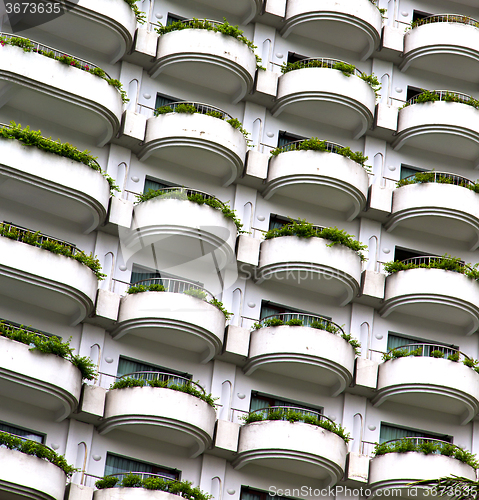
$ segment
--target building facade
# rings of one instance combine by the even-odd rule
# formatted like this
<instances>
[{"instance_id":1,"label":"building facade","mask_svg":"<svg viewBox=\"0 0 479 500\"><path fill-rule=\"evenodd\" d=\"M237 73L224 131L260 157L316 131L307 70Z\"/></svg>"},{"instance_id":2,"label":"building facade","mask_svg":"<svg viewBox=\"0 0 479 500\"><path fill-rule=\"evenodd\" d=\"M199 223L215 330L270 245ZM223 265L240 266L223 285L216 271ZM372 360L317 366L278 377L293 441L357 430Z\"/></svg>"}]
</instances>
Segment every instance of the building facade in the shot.
<instances>
[{"instance_id":1,"label":"building facade","mask_svg":"<svg viewBox=\"0 0 479 500\"><path fill-rule=\"evenodd\" d=\"M141 478L188 481L217 500L260 500L276 494L296 498L370 497L415 481L453 474L476 480L473 454L478 452L479 375L475 360L479 358L479 271L479 185L476 181L479 156L479 10L476 0L246 0L142 0L135 9L125 0L63 1L61 14L44 20L31 12L3 17L0 57L0 296L0 437L0 498L56 500L153 499L173 493L126 487L130 471ZM87 371L83 357L91 358L96 374L81 380ZM76 472L60 466L53 453L63 455ZM96 489L95 481L113 475L116 480ZM59 338L73 349L54 350Z\"/></svg>"}]
</instances>

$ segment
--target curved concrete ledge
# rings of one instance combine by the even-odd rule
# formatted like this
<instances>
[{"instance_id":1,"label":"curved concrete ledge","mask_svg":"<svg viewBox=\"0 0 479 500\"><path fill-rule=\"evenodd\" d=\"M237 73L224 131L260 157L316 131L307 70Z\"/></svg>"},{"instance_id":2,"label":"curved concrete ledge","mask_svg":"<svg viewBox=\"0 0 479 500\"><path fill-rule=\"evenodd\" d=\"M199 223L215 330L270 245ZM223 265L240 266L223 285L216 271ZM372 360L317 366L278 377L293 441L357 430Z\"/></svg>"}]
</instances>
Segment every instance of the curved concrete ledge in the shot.
<instances>
[{"instance_id":1,"label":"curved concrete ledge","mask_svg":"<svg viewBox=\"0 0 479 500\"><path fill-rule=\"evenodd\" d=\"M343 477L347 450L347 446L342 438L331 432L316 426L299 422L293 423L282 421L263 421L244 425L240 431L238 454L233 463L234 469L240 469L248 465L255 466L261 466L288 473L297 474L318 480L322 483L322 487L334 486Z\"/></svg>"},{"instance_id":2,"label":"curved concrete ledge","mask_svg":"<svg viewBox=\"0 0 479 500\"><path fill-rule=\"evenodd\" d=\"M316 238L305 239L294 236L283 236L261 242L260 260L255 280L260 283L267 279L272 279L286 285L299 287L335 298L340 305L346 305L355 297L359 289L361 269L360 259L352 249L339 245L328 247L331 243L327 240Z\"/></svg>"},{"instance_id":3,"label":"curved concrete ledge","mask_svg":"<svg viewBox=\"0 0 479 500\"><path fill-rule=\"evenodd\" d=\"M277 99L272 108L272 113L275 117L284 112L333 126L350 131L356 139L360 137L371 127L373 121L375 105L375 94L369 85L358 77L353 75L348 77L338 70L327 68L305 68L291 71L280 76L278 83Z\"/></svg>"},{"instance_id":4,"label":"curved concrete ledge","mask_svg":"<svg viewBox=\"0 0 479 500\"><path fill-rule=\"evenodd\" d=\"M139 159L144 160L151 156L177 164L221 179L222 184L226 186L234 182L243 170L247 144L243 134L224 121L219 119L198 113L191 115L183 113L170 113L149 119L148 118L144 145L138 154Z\"/></svg>"},{"instance_id":5,"label":"curved concrete ledge","mask_svg":"<svg viewBox=\"0 0 479 500\"><path fill-rule=\"evenodd\" d=\"M250 375L258 369L318 384L328 388L333 398L345 390L350 384L354 368L355 353L351 345L345 340L338 336L322 330L299 326L280 326L278 327L265 327L252 332L251 336L248 361L244 369L245 375Z\"/></svg>"},{"instance_id":6,"label":"curved concrete ledge","mask_svg":"<svg viewBox=\"0 0 479 500\"><path fill-rule=\"evenodd\" d=\"M407 357L394 360L390 360L379 365L379 371L377 387L378 391L372 402L376 407L387 401L418 407L430 409L434 411L456 415L460 424L464 425L472 420L479 411L479 375L472 369L458 362L454 362L446 359L438 359L427 357Z\"/></svg>"},{"instance_id":7,"label":"curved concrete ledge","mask_svg":"<svg viewBox=\"0 0 479 500\"><path fill-rule=\"evenodd\" d=\"M7 45L2 48L2 57L0 61L0 91L2 95L2 103L22 111L26 109L44 109L50 120L55 123L94 138L98 146L103 146L115 136L119 128L122 109L122 102L119 92L104 80L85 71L65 65L60 62L32 52L26 53L21 48Z\"/></svg>"},{"instance_id":8,"label":"curved concrete ledge","mask_svg":"<svg viewBox=\"0 0 479 500\"><path fill-rule=\"evenodd\" d=\"M81 163L42 151L32 146L26 146L15 140L2 140L2 156L0 160L0 195L5 199L10 199L36 209L50 213L79 225L84 233L88 233L96 229L105 220L109 201L109 185L106 179L100 173Z\"/></svg>"},{"instance_id":9,"label":"curved concrete ledge","mask_svg":"<svg viewBox=\"0 0 479 500\"><path fill-rule=\"evenodd\" d=\"M0 336L0 348L2 355L0 362L0 394L53 412L57 422L61 421L68 417L77 407L80 397L82 382L80 370L68 361L53 354L46 354L30 350L30 346Z\"/></svg>"},{"instance_id":10,"label":"curved concrete ledge","mask_svg":"<svg viewBox=\"0 0 479 500\"><path fill-rule=\"evenodd\" d=\"M201 362L206 363L222 350L225 326L225 316L218 308L199 299L180 293L158 292L143 292L136 294L128 295L121 299L118 322L111 334L115 340L127 335L137 336L153 340L162 344L171 345L189 351L198 352Z\"/></svg>"},{"instance_id":11,"label":"curved concrete ledge","mask_svg":"<svg viewBox=\"0 0 479 500\"><path fill-rule=\"evenodd\" d=\"M0 492L3 498L27 498L30 500L63 500L66 483L66 476L60 468L44 460L18 451L0 448L0 462L2 466L0 469Z\"/></svg>"},{"instance_id":12,"label":"curved concrete ledge","mask_svg":"<svg viewBox=\"0 0 479 500\"><path fill-rule=\"evenodd\" d=\"M398 150L404 146L408 146L454 157L460 158L479 163L479 110L461 103L438 101L411 105L399 111L397 136L393 144L393 149Z\"/></svg>"},{"instance_id":13,"label":"curved concrete ledge","mask_svg":"<svg viewBox=\"0 0 479 500\"><path fill-rule=\"evenodd\" d=\"M195 396L165 388L138 387L132 388L110 390L106 396L104 418L98 429L99 433L103 435L115 429L120 429L157 440L174 444L183 448L187 448L189 455L193 458L201 454L211 444L216 418L216 413L214 408Z\"/></svg>"},{"instance_id":14,"label":"curved concrete ledge","mask_svg":"<svg viewBox=\"0 0 479 500\"><path fill-rule=\"evenodd\" d=\"M478 64L479 60L479 31L476 27L460 23L450 22L437 22L416 27L406 33L404 40L404 57L400 66L401 71L405 71L410 67L416 68L476 83L479 78Z\"/></svg>"},{"instance_id":15,"label":"curved concrete ledge","mask_svg":"<svg viewBox=\"0 0 479 500\"><path fill-rule=\"evenodd\" d=\"M31 304L67 316L71 325L75 325L84 320L93 310L98 284L97 278L89 268L70 258L52 253L46 250L9 239L5 237L0 237L0 294L8 296L26 304Z\"/></svg>"},{"instance_id":16,"label":"curved concrete ledge","mask_svg":"<svg viewBox=\"0 0 479 500\"><path fill-rule=\"evenodd\" d=\"M247 45L232 37L211 31L200 29L186 29L180 31L176 31L160 36L159 40L156 60L150 72L151 76L155 78L160 74L171 76L183 80L226 94L237 104L253 87L254 77L256 69L256 59L254 53Z\"/></svg>"},{"instance_id":17,"label":"curved concrete ledge","mask_svg":"<svg viewBox=\"0 0 479 500\"><path fill-rule=\"evenodd\" d=\"M381 316L386 317L393 312L397 312L428 320L437 321L457 327L457 331L467 335L474 333L479 327L479 284L471 279L459 273L438 269L411 269L398 272L386 278L384 305L379 312Z\"/></svg>"},{"instance_id":18,"label":"curved concrete ledge","mask_svg":"<svg viewBox=\"0 0 479 500\"><path fill-rule=\"evenodd\" d=\"M382 18L377 7L367 0L359 0L352 3L347 0L322 0L320 4L314 0L288 0L284 24L280 34L285 37L293 33L308 38L321 41L331 45L350 50L359 55L362 61L368 59L379 46L381 34Z\"/></svg>"},{"instance_id":19,"label":"curved concrete ledge","mask_svg":"<svg viewBox=\"0 0 479 500\"><path fill-rule=\"evenodd\" d=\"M288 151L270 159L266 187L262 194L266 200L276 194L330 208L344 213L347 220L353 220L364 208L366 204L369 183L367 171L357 163L340 155L332 153L315 151Z\"/></svg>"},{"instance_id":20,"label":"curved concrete ledge","mask_svg":"<svg viewBox=\"0 0 479 500\"><path fill-rule=\"evenodd\" d=\"M473 468L453 458L440 455L424 455L423 453L411 452L405 453L391 453L373 458L370 462L369 475L369 485L373 496L385 496L381 491L392 488L402 489L401 496L412 496L408 493L410 483L425 479L456 476L463 477L475 481L475 472Z\"/></svg>"},{"instance_id":21,"label":"curved concrete ledge","mask_svg":"<svg viewBox=\"0 0 479 500\"><path fill-rule=\"evenodd\" d=\"M393 202L391 215L385 225L389 232L399 226L431 234L436 234L442 237L466 242L471 251L477 249L479 245L479 210L478 206L479 198L477 193L460 186L436 183L424 183L399 187L393 193Z\"/></svg>"}]
</instances>

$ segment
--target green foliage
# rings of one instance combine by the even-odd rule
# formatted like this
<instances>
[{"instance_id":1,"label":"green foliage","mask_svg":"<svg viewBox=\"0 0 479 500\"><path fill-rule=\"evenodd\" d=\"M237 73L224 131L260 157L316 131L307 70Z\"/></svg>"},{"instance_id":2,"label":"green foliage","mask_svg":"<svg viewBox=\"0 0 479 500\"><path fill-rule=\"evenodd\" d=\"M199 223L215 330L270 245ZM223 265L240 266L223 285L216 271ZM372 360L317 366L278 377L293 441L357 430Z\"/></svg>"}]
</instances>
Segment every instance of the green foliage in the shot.
<instances>
[{"instance_id":1,"label":"green foliage","mask_svg":"<svg viewBox=\"0 0 479 500\"><path fill-rule=\"evenodd\" d=\"M0 37L0 46L10 45L20 47L26 52L32 52L58 61L64 64L90 73L103 79L118 90L121 96L123 103L127 103L129 100L126 93L123 89L121 82L107 77L105 71L100 68L90 68L87 63L83 63L71 56L67 55L56 56L53 51L44 51L40 49L35 49L33 43L27 39L19 37L5 38L7 37ZM129 4L129 0L124 0ZM134 7L138 10L135 4Z\"/></svg>"},{"instance_id":2,"label":"green foliage","mask_svg":"<svg viewBox=\"0 0 479 500\"><path fill-rule=\"evenodd\" d=\"M351 440L350 434L346 432L342 426L327 419L318 418L318 416L311 414L306 414L302 412L295 411L294 409L286 408L284 409L278 408L271 411L266 410L263 412L251 412L243 417L242 417L245 424L249 424L255 422L273 420L286 420L292 423L299 422L317 426L327 430L339 436L347 443Z\"/></svg>"},{"instance_id":3,"label":"green foliage","mask_svg":"<svg viewBox=\"0 0 479 500\"><path fill-rule=\"evenodd\" d=\"M478 363L479 362L471 358L466 358L463 360L463 364L466 366L474 369L477 365Z\"/></svg>"},{"instance_id":4,"label":"green foliage","mask_svg":"<svg viewBox=\"0 0 479 500\"><path fill-rule=\"evenodd\" d=\"M234 26L229 24L225 17L223 19L224 23L213 23L207 20L202 20L195 18L189 21L178 21L166 26L163 25L156 29L157 32L160 36L172 32L187 29L202 29L223 34L223 35L232 37L243 43L254 53L254 51L257 47L248 39L243 35L243 31L239 29L238 25ZM262 61L260 57L255 54L257 66L257 69L264 70L266 69L261 65Z\"/></svg>"},{"instance_id":5,"label":"green foliage","mask_svg":"<svg viewBox=\"0 0 479 500\"><path fill-rule=\"evenodd\" d=\"M458 362L459 360L459 352L455 352L447 357L447 359L454 362Z\"/></svg>"},{"instance_id":6,"label":"green foliage","mask_svg":"<svg viewBox=\"0 0 479 500\"><path fill-rule=\"evenodd\" d=\"M409 106L413 104L419 104L427 102L433 102L440 101L458 103L466 105L479 109L479 100L472 97L468 96L459 95L453 92L446 91L442 96L438 93L434 91L430 91L422 88L422 93L418 95L414 98L414 102L408 102L404 104L403 108Z\"/></svg>"},{"instance_id":7,"label":"green foliage","mask_svg":"<svg viewBox=\"0 0 479 500\"><path fill-rule=\"evenodd\" d=\"M141 476L133 474L129 474L123 477L121 486L124 487L134 487L139 488L143 486L143 481L141 477Z\"/></svg>"},{"instance_id":8,"label":"green foliage","mask_svg":"<svg viewBox=\"0 0 479 500\"><path fill-rule=\"evenodd\" d=\"M67 342L63 342L59 337L55 336L48 337L42 334L26 330L23 326L16 326L0 321L0 335L12 340L31 346L30 350L58 356L69 361L81 371L82 379L93 380L96 376L96 365L87 357L82 357L73 354L74 349L70 347L71 337Z\"/></svg>"},{"instance_id":9,"label":"green foliage","mask_svg":"<svg viewBox=\"0 0 479 500\"><path fill-rule=\"evenodd\" d=\"M469 278L475 280L479 280L479 271L477 268L478 264L472 265L463 263L460 258L450 256L448 253L438 258L427 263L423 263L417 264L413 262L409 263L405 263L400 261L393 261L384 264L384 270L390 275L402 271L421 268L430 269L439 269L456 272L463 274Z\"/></svg>"},{"instance_id":10,"label":"green foliage","mask_svg":"<svg viewBox=\"0 0 479 500\"><path fill-rule=\"evenodd\" d=\"M291 219L290 223L286 224L280 228L271 229L265 233L265 240L285 236L296 236L302 238L307 238L316 237L325 239L331 242L328 246L333 246L337 244L345 246L356 252L362 261L366 260L361 251L367 249L367 245L365 245L356 240L344 230L341 230L336 227L318 228L302 219L295 220Z\"/></svg>"},{"instance_id":11,"label":"green foliage","mask_svg":"<svg viewBox=\"0 0 479 500\"><path fill-rule=\"evenodd\" d=\"M163 285L159 284L152 284L148 285L140 285L130 286L130 287L127 291L128 294L135 294L137 293L149 291L162 292L166 291L166 289Z\"/></svg>"},{"instance_id":12,"label":"green foliage","mask_svg":"<svg viewBox=\"0 0 479 500\"><path fill-rule=\"evenodd\" d=\"M445 357L445 353L443 351L439 350L434 350L430 352L430 356L436 358L440 359Z\"/></svg>"},{"instance_id":13,"label":"green foliage","mask_svg":"<svg viewBox=\"0 0 479 500\"><path fill-rule=\"evenodd\" d=\"M190 296L197 298L201 300L205 300L207 296L207 293L204 291L200 289L195 288L191 288L189 289L184 291L183 293Z\"/></svg>"},{"instance_id":14,"label":"green foliage","mask_svg":"<svg viewBox=\"0 0 479 500\"><path fill-rule=\"evenodd\" d=\"M205 113L207 115L205 116L210 116L214 118L221 119L222 119L223 121L224 117L223 113L222 113L218 111L209 111Z\"/></svg>"},{"instance_id":15,"label":"green foliage","mask_svg":"<svg viewBox=\"0 0 479 500\"><path fill-rule=\"evenodd\" d=\"M143 379L137 379L129 377L121 378L111 385L110 390L122 389L134 387L143 387L147 386L155 388L164 388L186 393L202 400L211 406L216 408L215 401L219 398L214 398L211 394L207 394L200 390L196 385L189 382L173 382L170 380L165 380L157 379L148 381Z\"/></svg>"},{"instance_id":16,"label":"green foliage","mask_svg":"<svg viewBox=\"0 0 479 500\"><path fill-rule=\"evenodd\" d=\"M453 178L450 176L437 173L433 170L428 172L419 172L412 176L400 180L396 183L396 187L400 187L408 185L424 183L432 183L449 184L453 184L454 182ZM463 181L455 184L458 186L466 188L479 194L479 181L476 180L475 182L467 182Z\"/></svg>"},{"instance_id":17,"label":"green foliage","mask_svg":"<svg viewBox=\"0 0 479 500\"><path fill-rule=\"evenodd\" d=\"M193 114L197 112L196 107L190 104L184 103L182 104L180 104L175 107L175 112L180 113Z\"/></svg>"},{"instance_id":18,"label":"green foliage","mask_svg":"<svg viewBox=\"0 0 479 500\"><path fill-rule=\"evenodd\" d=\"M335 69L340 71L347 77L351 77L349 76L354 75L355 69L356 69L354 65L338 61L332 66L332 69Z\"/></svg>"},{"instance_id":19,"label":"green foliage","mask_svg":"<svg viewBox=\"0 0 479 500\"><path fill-rule=\"evenodd\" d=\"M310 150L324 152L332 152L348 158L364 167L368 172L372 168L364 163L368 160L368 157L363 155L361 151L353 152L349 147L337 148L333 151L330 151L327 146L327 141L313 137L313 138L305 140L299 143L289 145L288 147L279 147L271 151L271 156L276 156L282 153L292 151Z\"/></svg>"},{"instance_id":20,"label":"green foliage","mask_svg":"<svg viewBox=\"0 0 479 500\"><path fill-rule=\"evenodd\" d=\"M233 313L228 312L221 301L219 301L215 298L213 298L208 302L219 309L224 315L227 321L231 316L233 316Z\"/></svg>"},{"instance_id":21,"label":"green foliage","mask_svg":"<svg viewBox=\"0 0 479 500\"><path fill-rule=\"evenodd\" d=\"M119 479L119 478L112 476L105 476L105 477L95 482L95 487L98 489L113 488L118 483Z\"/></svg>"},{"instance_id":22,"label":"green foliage","mask_svg":"<svg viewBox=\"0 0 479 500\"><path fill-rule=\"evenodd\" d=\"M146 23L146 15L144 12L140 11L136 4L139 0L124 0L130 7L135 15L137 23L142 24Z\"/></svg>"},{"instance_id":23,"label":"green foliage","mask_svg":"<svg viewBox=\"0 0 479 500\"><path fill-rule=\"evenodd\" d=\"M303 321L300 319L293 319L295 318L288 320L286 323L287 326L303 326Z\"/></svg>"},{"instance_id":24,"label":"green foliage","mask_svg":"<svg viewBox=\"0 0 479 500\"><path fill-rule=\"evenodd\" d=\"M439 454L456 459L476 469L479 468L479 464L476 459L475 455L459 447L446 443L436 441L420 440L416 441L415 439L407 438L402 439L387 443L380 444L376 443L374 452L376 456L384 455L390 453L397 453L418 452L426 454Z\"/></svg>"},{"instance_id":25,"label":"green foliage","mask_svg":"<svg viewBox=\"0 0 479 500\"><path fill-rule=\"evenodd\" d=\"M103 171L97 162L95 157L92 156L88 150L82 151L67 143L61 143L59 140L55 141L50 138L46 138L41 135L41 131L32 131L29 126L22 129L21 125L11 121L9 126L0 127L0 137L7 139L15 139L27 146L34 146L41 150L79 162L101 173L106 179L110 186L110 192L117 191L121 191L111 177Z\"/></svg>"},{"instance_id":26,"label":"green foliage","mask_svg":"<svg viewBox=\"0 0 479 500\"><path fill-rule=\"evenodd\" d=\"M275 327L284 325L284 321L282 319L278 318L272 318L264 321L263 326L266 327Z\"/></svg>"},{"instance_id":27,"label":"green foliage","mask_svg":"<svg viewBox=\"0 0 479 500\"><path fill-rule=\"evenodd\" d=\"M0 446L3 446L11 450L15 450L47 461L58 467L69 477L78 470L68 464L63 456L58 454L53 450L41 444L34 441L21 439L8 433L0 431Z\"/></svg>"}]
</instances>

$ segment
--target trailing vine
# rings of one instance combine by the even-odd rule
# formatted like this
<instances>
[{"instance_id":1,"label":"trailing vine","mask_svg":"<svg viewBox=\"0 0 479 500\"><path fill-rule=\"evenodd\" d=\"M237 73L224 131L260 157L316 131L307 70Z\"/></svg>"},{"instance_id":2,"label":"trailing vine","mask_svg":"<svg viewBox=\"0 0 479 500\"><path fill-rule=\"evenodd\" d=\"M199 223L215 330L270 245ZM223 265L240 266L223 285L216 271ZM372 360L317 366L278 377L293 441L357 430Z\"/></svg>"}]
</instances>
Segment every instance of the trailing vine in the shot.
<instances>
[{"instance_id":1,"label":"trailing vine","mask_svg":"<svg viewBox=\"0 0 479 500\"><path fill-rule=\"evenodd\" d=\"M146 14L139 9L136 4L139 0L124 0L130 7L133 12L134 12L136 19L139 24L144 24L146 21Z\"/></svg>"}]
</instances>

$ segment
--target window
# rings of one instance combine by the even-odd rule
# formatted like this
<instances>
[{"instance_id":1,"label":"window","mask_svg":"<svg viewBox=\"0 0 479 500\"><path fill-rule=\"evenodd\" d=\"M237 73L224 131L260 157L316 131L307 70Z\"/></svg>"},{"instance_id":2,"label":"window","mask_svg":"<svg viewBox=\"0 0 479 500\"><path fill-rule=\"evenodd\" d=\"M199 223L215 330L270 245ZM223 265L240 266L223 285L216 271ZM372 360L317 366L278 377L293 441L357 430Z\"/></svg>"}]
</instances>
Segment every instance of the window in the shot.
<instances>
[{"instance_id":1,"label":"window","mask_svg":"<svg viewBox=\"0 0 479 500\"><path fill-rule=\"evenodd\" d=\"M313 412L313 414L323 414L323 409L321 408L308 406L301 403L280 399L278 399L274 396L262 394L255 391L252 391L251 395L250 410L251 411L259 410L265 408L278 407L292 407L297 408L304 411L301 413L308 414L309 412Z\"/></svg>"},{"instance_id":2,"label":"window","mask_svg":"<svg viewBox=\"0 0 479 500\"><path fill-rule=\"evenodd\" d=\"M406 249L399 247L395 247L395 251L394 258L395 261L401 261L407 259L428 255L427 253L415 251L415 250Z\"/></svg>"},{"instance_id":3,"label":"window","mask_svg":"<svg viewBox=\"0 0 479 500\"><path fill-rule=\"evenodd\" d=\"M294 52L288 52L288 56L287 63L291 63L290 64L303 60L308 58L307 57L296 53Z\"/></svg>"},{"instance_id":4,"label":"window","mask_svg":"<svg viewBox=\"0 0 479 500\"><path fill-rule=\"evenodd\" d=\"M160 366L150 364L120 356L118 366L117 373L117 377L120 377L129 373L140 372L160 372L178 376L192 380L192 375L187 373L181 372Z\"/></svg>"},{"instance_id":5,"label":"window","mask_svg":"<svg viewBox=\"0 0 479 500\"><path fill-rule=\"evenodd\" d=\"M415 87L409 86L407 87L407 91L406 100L408 101L414 97L422 93L423 91L423 89Z\"/></svg>"},{"instance_id":6,"label":"window","mask_svg":"<svg viewBox=\"0 0 479 500\"><path fill-rule=\"evenodd\" d=\"M165 476L172 479L180 479L181 471L140 461L127 458L108 453L107 454L105 469L105 475L117 474L135 472L157 474Z\"/></svg>"},{"instance_id":7,"label":"window","mask_svg":"<svg viewBox=\"0 0 479 500\"><path fill-rule=\"evenodd\" d=\"M134 264L132 270L130 279L130 283L135 283L139 281L148 279L161 278L160 272L157 270L153 270Z\"/></svg>"},{"instance_id":8,"label":"window","mask_svg":"<svg viewBox=\"0 0 479 500\"><path fill-rule=\"evenodd\" d=\"M184 17L183 17L170 13L168 13L167 18L166 26L168 26L174 23L175 22L188 20Z\"/></svg>"},{"instance_id":9,"label":"window","mask_svg":"<svg viewBox=\"0 0 479 500\"><path fill-rule=\"evenodd\" d=\"M251 488L246 486L241 486L240 500L277 500L278 496L273 496L268 492ZM281 496L281 499L289 500L289 497Z\"/></svg>"},{"instance_id":10,"label":"window","mask_svg":"<svg viewBox=\"0 0 479 500\"><path fill-rule=\"evenodd\" d=\"M133 263L132 271L130 279L130 283L134 284L142 280L154 280L153 284L161 284L167 288L169 292L176 293L180 293L192 287L196 287L203 288L203 283L191 280L186 280L182 277L177 276L161 271L145 267ZM152 284L148 281L146 281L142 284L147 285ZM171 278L171 282L167 280Z\"/></svg>"},{"instance_id":11,"label":"window","mask_svg":"<svg viewBox=\"0 0 479 500\"><path fill-rule=\"evenodd\" d=\"M403 427L387 424L381 422L380 431L380 437L379 442L382 443L392 440L396 439L400 439L404 437L422 437L432 439L437 439L448 442L452 443L452 437L447 435L443 435L420 430Z\"/></svg>"},{"instance_id":12,"label":"window","mask_svg":"<svg viewBox=\"0 0 479 500\"><path fill-rule=\"evenodd\" d=\"M424 172L424 170L414 167L407 165L401 164L400 177L400 179L403 179L412 175L414 175L419 172Z\"/></svg>"},{"instance_id":13,"label":"window","mask_svg":"<svg viewBox=\"0 0 479 500\"><path fill-rule=\"evenodd\" d=\"M426 12L415 10L413 12L413 19L412 17L413 22L418 20L423 19L432 15L434 15L433 14Z\"/></svg>"},{"instance_id":14,"label":"window","mask_svg":"<svg viewBox=\"0 0 479 500\"><path fill-rule=\"evenodd\" d=\"M160 107L165 106L174 102L180 101L180 99L158 93L157 93L155 105L155 109Z\"/></svg>"},{"instance_id":15,"label":"window","mask_svg":"<svg viewBox=\"0 0 479 500\"><path fill-rule=\"evenodd\" d=\"M36 328L32 328L31 326L27 326L11 321L0 318L0 323L1 323L7 326L11 326L15 329L16 328L23 329L27 331L32 333L36 333L48 337L56 337L60 340L63 338L59 336L51 333L40 330Z\"/></svg>"},{"instance_id":16,"label":"window","mask_svg":"<svg viewBox=\"0 0 479 500\"><path fill-rule=\"evenodd\" d=\"M291 222L289 218L283 217L275 214L271 214L270 216L269 229L278 229Z\"/></svg>"},{"instance_id":17,"label":"window","mask_svg":"<svg viewBox=\"0 0 479 500\"><path fill-rule=\"evenodd\" d=\"M19 427L11 425L6 423L0 422L0 431L7 432L16 436L31 440L39 443L44 444L45 439L45 435L41 434Z\"/></svg>"},{"instance_id":18,"label":"window","mask_svg":"<svg viewBox=\"0 0 479 500\"><path fill-rule=\"evenodd\" d=\"M387 350L389 350L406 345L415 344L413 345L422 344L434 344L430 346L424 346L423 351L423 356L429 356L432 350L439 350L444 352L445 357L453 354L460 347L450 344L439 343L429 340L421 339L400 335L390 332L388 332Z\"/></svg>"},{"instance_id":19,"label":"window","mask_svg":"<svg viewBox=\"0 0 479 500\"><path fill-rule=\"evenodd\" d=\"M280 131L278 137L278 143L277 147L282 147L292 142L300 140L304 140L305 138L306 137L297 135L284 131Z\"/></svg>"},{"instance_id":20,"label":"window","mask_svg":"<svg viewBox=\"0 0 479 500\"><path fill-rule=\"evenodd\" d=\"M276 315L286 315L282 320L287 321L292 318L298 318L303 320L303 324L308 321L308 319L300 316L303 314L306 315L310 315L319 316L319 315L311 313L280 305L274 304L268 301L262 301L260 319L263 319L269 316ZM331 318L320 316L326 320L331 320ZM291 317L286 316L291 313Z\"/></svg>"},{"instance_id":21,"label":"window","mask_svg":"<svg viewBox=\"0 0 479 500\"><path fill-rule=\"evenodd\" d=\"M150 189L153 190L159 190L171 187L175 186L174 185L174 184L159 180L154 179L147 176L145 179L145 181L143 193L147 193Z\"/></svg>"}]
</instances>

